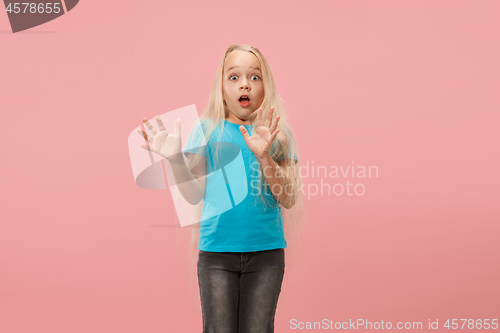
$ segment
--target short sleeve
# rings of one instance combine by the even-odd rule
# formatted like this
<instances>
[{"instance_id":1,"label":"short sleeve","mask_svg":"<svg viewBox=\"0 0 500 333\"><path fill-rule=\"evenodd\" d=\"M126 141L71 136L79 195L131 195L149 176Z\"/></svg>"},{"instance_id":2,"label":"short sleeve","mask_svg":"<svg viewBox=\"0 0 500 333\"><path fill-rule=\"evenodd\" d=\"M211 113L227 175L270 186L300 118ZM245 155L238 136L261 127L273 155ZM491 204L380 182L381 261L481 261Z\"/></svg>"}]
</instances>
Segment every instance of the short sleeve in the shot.
<instances>
[{"instance_id":1,"label":"short sleeve","mask_svg":"<svg viewBox=\"0 0 500 333\"><path fill-rule=\"evenodd\" d=\"M207 158L207 143L203 131L200 126L195 126L191 132L187 142L183 151L183 152L186 157L190 153L199 154Z\"/></svg>"}]
</instances>

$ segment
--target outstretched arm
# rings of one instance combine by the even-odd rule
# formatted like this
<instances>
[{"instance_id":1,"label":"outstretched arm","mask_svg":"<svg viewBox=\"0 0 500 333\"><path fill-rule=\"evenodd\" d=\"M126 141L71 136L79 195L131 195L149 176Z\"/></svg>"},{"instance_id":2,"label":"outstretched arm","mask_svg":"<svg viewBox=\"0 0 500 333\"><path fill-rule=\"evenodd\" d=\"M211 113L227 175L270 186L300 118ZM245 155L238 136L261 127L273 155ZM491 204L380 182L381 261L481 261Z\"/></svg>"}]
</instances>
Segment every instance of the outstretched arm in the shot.
<instances>
[{"instance_id":1,"label":"outstretched arm","mask_svg":"<svg viewBox=\"0 0 500 333\"><path fill-rule=\"evenodd\" d=\"M182 196L191 204L195 205L199 203L205 195L206 183L206 158L202 156L198 159L198 163L194 164L190 158L187 165L183 157L181 149L182 145L181 138L181 122L179 118L175 121L174 133L168 133L160 117L156 115L155 119L158 125L158 131L146 118L142 119L145 125L151 133L151 135L139 128L137 131L143 138L149 142L149 146L143 144L139 146L146 150L156 153L169 161L177 187Z\"/></svg>"}]
</instances>

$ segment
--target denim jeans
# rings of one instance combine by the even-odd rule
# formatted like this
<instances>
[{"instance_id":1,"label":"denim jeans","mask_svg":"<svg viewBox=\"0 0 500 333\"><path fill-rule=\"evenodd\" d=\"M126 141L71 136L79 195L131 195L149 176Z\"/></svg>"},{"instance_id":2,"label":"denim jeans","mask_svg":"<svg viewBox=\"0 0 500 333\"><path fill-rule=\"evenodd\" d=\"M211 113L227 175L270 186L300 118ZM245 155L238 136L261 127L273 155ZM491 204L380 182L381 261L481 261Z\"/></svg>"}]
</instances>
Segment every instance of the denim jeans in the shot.
<instances>
[{"instance_id":1,"label":"denim jeans","mask_svg":"<svg viewBox=\"0 0 500 333\"><path fill-rule=\"evenodd\" d=\"M284 248L277 249L251 252L208 252L199 250L197 266L203 321L203 333L267 333L274 332L274 322L275 314L284 274L285 262Z\"/></svg>"}]
</instances>

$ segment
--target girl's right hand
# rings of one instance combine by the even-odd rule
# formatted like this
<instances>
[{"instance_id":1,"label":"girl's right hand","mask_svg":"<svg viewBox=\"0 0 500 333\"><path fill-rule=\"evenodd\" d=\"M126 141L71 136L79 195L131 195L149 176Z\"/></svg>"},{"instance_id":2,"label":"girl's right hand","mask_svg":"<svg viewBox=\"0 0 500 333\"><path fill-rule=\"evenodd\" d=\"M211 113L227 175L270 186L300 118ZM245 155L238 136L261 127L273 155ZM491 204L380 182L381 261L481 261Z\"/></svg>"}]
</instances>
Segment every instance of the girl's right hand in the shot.
<instances>
[{"instance_id":1,"label":"girl's right hand","mask_svg":"<svg viewBox=\"0 0 500 333\"><path fill-rule=\"evenodd\" d=\"M144 125L148 128L152 135L145 133L141 128L136 131L151 144L148 146L144 144L139 146L142 148L155 153L170 161L175 160L180 157L182 158L181 151L182 146L181 137L181 120L177 118L174 128L174 133L168 133L164 125L159 116L155 116L155 119L158 125L159 131L157 132L153 125L145 118L143 118Z\"/></svg>"}]
</instances>

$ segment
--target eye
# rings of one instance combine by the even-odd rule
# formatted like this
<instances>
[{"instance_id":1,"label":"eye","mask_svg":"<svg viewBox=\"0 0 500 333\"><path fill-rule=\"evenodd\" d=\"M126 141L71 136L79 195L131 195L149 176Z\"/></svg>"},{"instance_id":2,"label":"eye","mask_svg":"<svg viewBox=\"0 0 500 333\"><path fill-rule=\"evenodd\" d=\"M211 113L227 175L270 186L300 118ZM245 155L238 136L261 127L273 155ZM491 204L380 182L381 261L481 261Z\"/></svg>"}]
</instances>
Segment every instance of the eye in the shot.
<instances>
[{"instance_id":1,"label":"eye","mask_svg":"<svg viewBox=\"0 0 500 333\"><path fill-rule=\"evenodd\" d=\"M234 77L238 78L237 77L236 75L232 75L228 78L230 79L228 80L235 81L231 79Z\"/></svg>"},{"instance_id":2,"label":"eye","mask_svg":"<svg viewBox=\"0 0 500 333\"><path fill-rule=\"evenodd\" d=\"M260 79L260 77L256 75L253 75L252 78L255 77L258 79ZM255 80L254 79L254 81L255 81Z\"/></svg>"}]
</instances>

